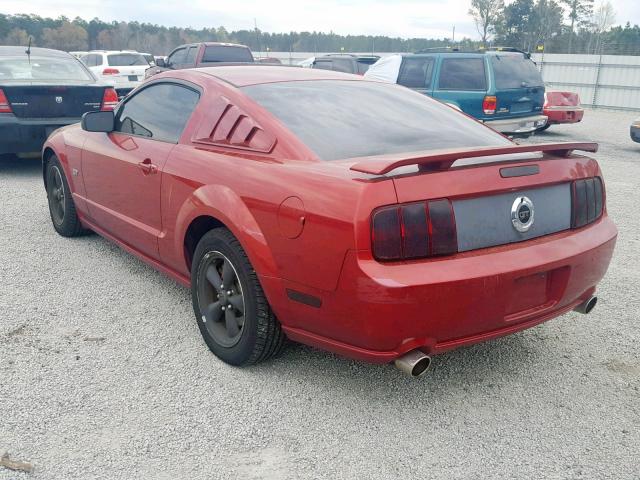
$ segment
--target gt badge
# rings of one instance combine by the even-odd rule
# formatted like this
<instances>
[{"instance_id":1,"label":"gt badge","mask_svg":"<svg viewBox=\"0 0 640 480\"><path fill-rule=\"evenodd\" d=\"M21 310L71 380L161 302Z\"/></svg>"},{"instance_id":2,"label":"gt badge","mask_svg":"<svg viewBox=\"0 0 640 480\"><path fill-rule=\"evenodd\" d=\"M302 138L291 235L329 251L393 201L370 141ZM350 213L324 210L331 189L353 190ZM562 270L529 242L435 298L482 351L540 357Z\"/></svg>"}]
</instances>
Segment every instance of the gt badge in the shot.
<instances>
[{"instance_id":1,"label":"gt badge","mask_svg":"<svg viewBox=\"0 0 640 480\"><path fill-rule=\"evenodd\" d=\"M511 212L511 219L513 226L517 231L522 233L528 231L534 223L534 206L532 201L527 196L520 196L515 199L512 205Z\"/></svg>"}]
</instances>

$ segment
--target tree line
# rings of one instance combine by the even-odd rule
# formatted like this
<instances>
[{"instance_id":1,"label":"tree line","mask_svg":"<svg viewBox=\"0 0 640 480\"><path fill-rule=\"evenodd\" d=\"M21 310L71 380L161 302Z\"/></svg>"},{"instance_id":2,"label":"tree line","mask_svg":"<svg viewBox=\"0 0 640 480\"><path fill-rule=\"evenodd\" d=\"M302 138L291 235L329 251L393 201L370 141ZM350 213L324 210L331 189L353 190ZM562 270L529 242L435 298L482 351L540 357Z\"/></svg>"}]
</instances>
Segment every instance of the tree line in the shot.
<instances>
[{"instance_id":1,"label":"tree line","mask_svg":"<svg viewBox=\"0 0 640 480\"><path fill-rule=\"evenodd\" d=\"M640 55L640 26L627 23L623 26L615 26L616 15L610 0L604 0L594 6L594 0L516 0L506 6L503 0L472 0L469 12L475 23L483 45L497 44L511 46L528 51L542 51L552 53L621 54L632 55Z\"/></svg>"},{"instance_id":2,"label":"tree line","mask_svg":"<svg viewBox=\"0 0 640 480\"><path fill-rule=\"evenodd\" d=\"M518 0L505 7L502 0L472 0L471 14L476 22L482 40L478 42L467 38L460 39L394 38L386 36L354 35L339 35L334 33L310 32L270 33L258 29L229 31L222 26L201 29L170 27L135 21L128 22L120 21L106 22L96 18L88 21L78 17L72 19L62 16L55 19L29 14L0 14L0 45L27 45L31 39L32 45L71 51L83 51L95 49L119 50L128 49L164 56L180 44L205 41L233 42L247 45L255 52L281 51L304 52L413 52L431 48L456 46L465 49L476 49L483 45L506 45L533 52L542 43L546 52L592 52L628 54L640 54L640 26L611 27L613 13L604 21L591 10L586 13L580 8L585 2L592 5L593 0L557 0L579 4L573 10L577 15L570 15L571 25L563 24L563 7L555 0Z\"/></svg>"}]
</instances>

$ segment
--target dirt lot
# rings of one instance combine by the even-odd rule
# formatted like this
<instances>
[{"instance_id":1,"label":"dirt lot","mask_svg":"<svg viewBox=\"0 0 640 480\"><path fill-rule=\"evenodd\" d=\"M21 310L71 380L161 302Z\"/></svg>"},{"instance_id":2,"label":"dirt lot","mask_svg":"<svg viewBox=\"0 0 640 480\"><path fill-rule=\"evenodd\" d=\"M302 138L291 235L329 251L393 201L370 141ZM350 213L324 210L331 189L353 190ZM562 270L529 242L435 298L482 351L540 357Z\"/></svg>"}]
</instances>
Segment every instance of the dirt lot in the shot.
<instances>
[{"instance_id":1,"label":"dirt lot","mask_svg":"<svg viewBox=\"0 0 640 480\"><path fill-rule=\"evenodd\" d=\"M640 475L640 221L640 144L631 143L627 129L635 114L588 110L581 125L552 127L547 133L524 141L595 140L602 144L598 155L607 181L608 207L620 230L617 250L606 280L599 286L599 304L589 317L571 313L525 332L434 358L434 370L418 381L404 376L392 366L370 366L294 344L277 360L242 371L219 362L205 347L194 320L188 291L96 235L70 240L57 236L50 225L38 161L6 161L0 167L0 452L35 465L33 474L13 472L0 467L0 479L247 479L360 478L638 479Z\"/></svg>"}]
</instances>

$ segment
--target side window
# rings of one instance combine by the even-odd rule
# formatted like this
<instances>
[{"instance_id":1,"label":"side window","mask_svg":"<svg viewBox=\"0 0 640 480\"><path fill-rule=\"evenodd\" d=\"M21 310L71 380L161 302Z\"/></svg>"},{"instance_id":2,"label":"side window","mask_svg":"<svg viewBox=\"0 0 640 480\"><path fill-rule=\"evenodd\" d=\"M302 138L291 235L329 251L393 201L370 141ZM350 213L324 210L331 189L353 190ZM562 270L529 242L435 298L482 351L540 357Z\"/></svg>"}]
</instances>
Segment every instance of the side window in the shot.
<instances>
[{"instance_id":1,"label":"side window","mask_svg":"<svg viewBox=\"0 0 640 480\"><path fill-rule=\"evenodd\" d=\"M313 68L323 69L328 70L332 70L332 64L331 60L316 60L314 63Z\"/></svg>"},{"instance_id":2,"label":"side window","mask_svg":"<svg viewBox=\"0 0 640 480\"><path fill-rule=\"evenodd\" d=\"M336 71L348 73L354 73L354 62L350 59L346 59L333 58L333 70Z\"/></svg>"},{"instance_id":3,"label":"side window","mask_svg":"<svg viewBox=\"0 0 640 480\"><path fill-rule=\"evenodd\" d=\"M182 48L173 52L168 58L167 63L169 67L174 67L183 64L185 60L186 54L186 48Z\"/></svg>"},{"instance_id":4,"label":"side window","mask_svg":"<svg viewBox=\"0 0 640 480\"><path fill-rule=\"evenodd\" d=\"M96 54L94 54L93 57L92 66L101 66L103 63L103 59L102 55Z\"/></svg>"},{"instance_id":5,"label":"side window","mask_svg":"<svg viewBox=\"0 0 640 480\"><path fill-rule=\"evenodd\" d=\"M484 60L483 58L445 58L442 62L439 79L439 90L475 90L484 91L487 87Z\"/></svg>"},{"instance_id":6,"label":"side window","mask_svg":"<svg viewBox=\"0 0 640 480\"><path fill-rule=\"evenodd\" d=\"M186 60L183 62L187 65L194 66L195 64L198 47L190 47L186 56Z\"/></svg>"},{"instance_id":7,"label":"side window","mask_svg":"<svg viewBox=\"0 0 640 480\"><path fill-rule=\"evenodd\" d=\"M115 130L121 132L176 144L199 99L199 93L192 89L181 85L168 83L158 83L145 88L131 96L118 111L115 123Z\"/></svg>"},{"instance_id":8,"label":"side window","mask_svg":"<svg viewBox=\"0 0 640 480\"><path fill-rule=\"evenodd\" d=\"M404 57L399 73L397 83L410 88L427 88L431 87L431 82L433 71L434 59L429 57L417 57L419 58Z\"/></svg>"}]
</instances>

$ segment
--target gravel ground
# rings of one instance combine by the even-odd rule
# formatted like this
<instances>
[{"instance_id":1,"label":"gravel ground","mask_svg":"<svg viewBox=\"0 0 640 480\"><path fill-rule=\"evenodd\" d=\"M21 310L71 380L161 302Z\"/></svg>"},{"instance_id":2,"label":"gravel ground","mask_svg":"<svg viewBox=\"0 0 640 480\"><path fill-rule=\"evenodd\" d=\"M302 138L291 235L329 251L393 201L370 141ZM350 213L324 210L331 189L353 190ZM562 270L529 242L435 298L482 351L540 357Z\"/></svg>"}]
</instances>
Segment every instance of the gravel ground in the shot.
<instances>
[{"instance_id":1,"label":"gravel ground","mask_svg":"<svg viewBox=\"0 0 640 480\"><path fill-rule=\"evenodd\" d=\"M589 317L571 313L526 332L436 357L432 372L415 381L391 367L359 363L299 345L290 346L280 358L256 367L240 370L221 363L206 349L195 324L188 291L96 235L70 240L56 236L50 224L37 161L5 161L0 167L0 452L34 464L34 473L15 473L0 467L0 479L254 479L359 478L640 479L640 361L638 356L640 285L640 147L628 139L628 127L634 114L588 110L583 124L557 127L527 141L600 140L599 158L607 181L609 210L621 230L617 250L607 277L599 289L600 303Z\"/></svg>"}]
</instances>

